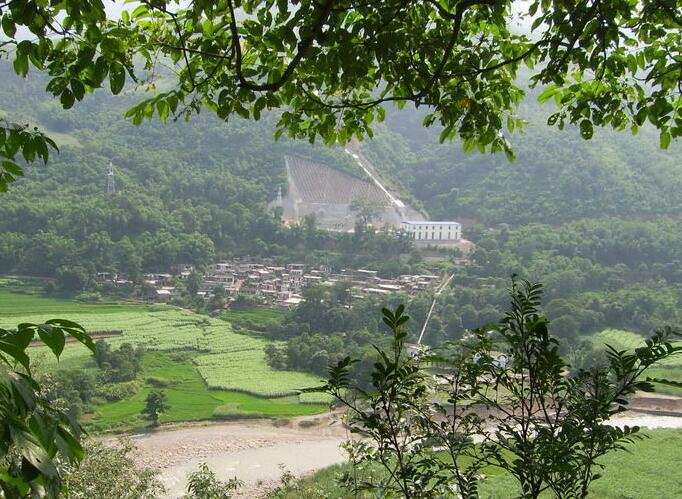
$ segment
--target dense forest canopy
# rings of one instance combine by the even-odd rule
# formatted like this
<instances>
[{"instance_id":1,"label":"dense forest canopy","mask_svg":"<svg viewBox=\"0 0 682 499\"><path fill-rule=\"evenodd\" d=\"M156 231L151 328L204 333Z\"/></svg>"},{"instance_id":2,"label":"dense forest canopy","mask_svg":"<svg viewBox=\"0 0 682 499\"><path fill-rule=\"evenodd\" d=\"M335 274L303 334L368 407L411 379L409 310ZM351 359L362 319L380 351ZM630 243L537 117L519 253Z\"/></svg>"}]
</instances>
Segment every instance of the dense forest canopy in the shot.
<instances>
[{"instance_id":1,"label":"dense forest canopy","mask_svg":"<svg viewBox=\"0 0 682 499\"><path fill-rule=\"evenodd\" d=\"M384 125L373 140L368 142L365 151L377 165L419 199L434 218L462 218L485 224L561 223L604 216L615 216L646 220L659 216L678 217L682 209L682 199L679 195L682 185L682 150L678 144L672 144L666 152L658 147L657 132L653 126L643 126L637 135L601 130L589 141L583 141L577 127L568 126L562 132L545 126L546 119L557 110L553 103L538 104L538 92L531 90L520 107L519 116L528 123L525 131L510 138L518 159L512 166L503 157L465 153L459 144L439 144L438 130L425 129L420 123L425 113L411 112L389 112Z\"/></svg>"},{"instance_id":2,"label":"dense forest canopy","mask_svg":"<svg viewBox=\"0 0 682 499\"><path fill-rule=\"evenodd\" d=\"M60 266L87 266L91 271L116 270L137 276L142 270L167 271L170 265L183 262L208 265L214 258L243 254L260 255L285 254L303 244L303 229L288 230L281 226L277 213L268 207L280 188L287 189L284 161L285 154L314 155L316 160L355 173L353 164L343 151L310 146L305 143L273 140L273 119L265 119L259 123L236 119L228 127L208 113L188 122L131 124L121 117L136 97L135 93L115 98L99 93L72 110L64 111L43 89L46 80L36 73L26 80L16 78L8 64L0 65L2 112L14 121L38 124L48 130L57 141L61 151L46 168L27 169L27 178L6 194L0 210L0 229L3 233L0 269L52 276ZM107 194L107 169L110 161L114 164L116 194ZM326 238L321 236L320 246L324 247Z\"/></svg>"}]
</instances>

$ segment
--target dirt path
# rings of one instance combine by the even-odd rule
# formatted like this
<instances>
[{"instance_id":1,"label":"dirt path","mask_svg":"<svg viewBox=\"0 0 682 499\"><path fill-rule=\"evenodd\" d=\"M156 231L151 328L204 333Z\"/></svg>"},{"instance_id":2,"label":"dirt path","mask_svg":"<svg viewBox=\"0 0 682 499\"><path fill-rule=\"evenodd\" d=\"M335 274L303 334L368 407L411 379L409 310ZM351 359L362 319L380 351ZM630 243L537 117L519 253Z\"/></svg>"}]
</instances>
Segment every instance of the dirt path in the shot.
<instances>
[{"instance_id":1,"label":"dirt path","mask_svg":"<svg viewBox=\"0 0 682 499\"><path fill-rule=\"evenodd\" d=\"M284 468L295 475L300 476L343 461L345 457L339 446L347 437L346 431L338 424L330 424L334 419L329 415L315 417L297 418L285 423L259 420L218 424L196 425L131 436L138 449L135 458L139 465L157 470L167 490L167 498L178 498L185 492L187 475L198 467L199 463L206 462L221 480L237 477L246 483L238 497L256 497L278 484Z\"/></svg>"}]
</instances>

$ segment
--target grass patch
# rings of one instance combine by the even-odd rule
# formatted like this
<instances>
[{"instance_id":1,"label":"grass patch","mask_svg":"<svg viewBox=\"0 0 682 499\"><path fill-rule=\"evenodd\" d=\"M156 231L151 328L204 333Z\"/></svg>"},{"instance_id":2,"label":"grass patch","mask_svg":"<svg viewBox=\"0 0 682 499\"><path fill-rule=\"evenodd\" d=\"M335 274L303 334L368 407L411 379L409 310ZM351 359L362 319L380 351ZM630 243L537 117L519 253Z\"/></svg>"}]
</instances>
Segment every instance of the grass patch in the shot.
<instances>
[{"instance_id":1,"label":"grass patch","mask_svg":"<svg viewBox=\"0 0 682 499\"><path fill-rule=\"evenodd\" d=\"M232 321L241 321L245 320L261 322L268 321L280 320L286 315L287 311L282 309L277 309L262 307L258 307L258 308L246 310L232 310L224 312L220 315L220 318L229 322Z\"/></svg>"},{"instance_id":2,"label":"grass patch","mask_svg":"<svg viewBox=\"0 0 682 499\"><path fill-rule=\"evenodd\" d=\"M18 292L14 290L0 289L0 327L12 327L25 318L32 318L31 322L41 322L54 318L69 318L68 316L74 314L93 314L97 315L145 310L144 306L134 304L113 302L108 303L88 304L69 299L43 296L41 292L36 291L30 292ZM11 318L20 315L22 320L18 321Z\"/></svg>"}]
</instances>

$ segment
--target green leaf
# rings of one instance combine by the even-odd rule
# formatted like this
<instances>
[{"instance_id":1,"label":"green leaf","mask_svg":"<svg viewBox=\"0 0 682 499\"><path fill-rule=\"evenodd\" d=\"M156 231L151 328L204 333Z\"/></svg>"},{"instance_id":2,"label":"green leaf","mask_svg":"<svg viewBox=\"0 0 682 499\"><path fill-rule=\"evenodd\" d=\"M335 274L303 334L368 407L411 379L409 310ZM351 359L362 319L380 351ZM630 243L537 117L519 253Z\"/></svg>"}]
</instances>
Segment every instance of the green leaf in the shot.
<instances>
[{"instance_id":1,"label":"green leaf","mask_svg":"<svg viewBox=\"0 0 682 499\"><path fill-rule=\"evenodd\" d=\"M3 31L6 36L13 39L16 32L16 26L14 20L7 14L2 17L2 23L1 23Z\"/></svg>"},{"instance_id":2,"label":"green leaf","mask_svg":"<svg viewBox=\"0 0 682 499\"><path fill-rule=\"evenodd\" d=\"M537 99L540 104L544 103L553 97L559 91L559 87L555 84L551 84L539 95Z\"/></svg>"},{"instance_id":3,"label":"green leaf","mask_svg":"<svg viewBox=\"0 0 682 499\"><path fill-rule=\"evenodd\" d=\"M13 66L16 73L21 76L26 76L29 68L28 63L28 59L26 55L17 53L16 57L13 63Z\"/></svg>"},{"instance_id":4,"label":"green leaf","mask_svg":"<svg viewBox=\"0 0 682 499\"><path fill-rule=\"evenodd\" d=\"M76 99L79 101L83 99L85 92L85 88L83 84L80 80L76 79L72 79L70 83L71 89Z\"/></svg>"},{"instance_id":5,"label":"green leaf","mask_svg":"<svg viewBox=\"0 0 682 499\"><path fill-rule=\"evenodd\" d=\"M131 17L135 20L142 18L147 17L149 13L148 9L146 5L141 5L139 6L133 10Z\"/></svg>"},{"instance_id":6,"label":"green leaf","mask_svg":"<svg viewBox=\"0 0 682 499\"><path fill-rule=\"evenodd\" d=\"M162 122L166 122L167 119L169 115L170 109L168 103L164 100L159 100L156 104L157 110L159 117Z\"/></svg>"},{"instance_id":7,"label":"green leaf","mask_svg":"<svg viewBox=\"0 0 682 499\"><path fill-rule=\"evenodd\" d=\"M62 329L66 333L70 335L85 346L94 353L95 351L95 345L92 339L81 325L71 321L63 319L53 319L46 321L46 324L52 326Z\"/></svg>"},{"instance_id":8,"label":"green leaf","mask_svg":"<svg viewBox=\"0 0 682 499\"><path fill-rule=\"evenodd\" d=\"M112 93L116 95L120 93L124 86L125 80L125 71L123 66L119 63L114 62L110 65L109 70L110 88Z\"/></svg>"},{"instance_id":9,"label":"green leaf","mask_svg":"<svg viewBox=\"0 0 682 499\"><path fill-rule=\"evenodd\" d=\"M59 358L65 346L65 337L62 330L49 324L38 325L38 335L51 350L57 358Z\"/></svg>"},{"instance_id":10,"label":"green leaf","mask_svg":"<svg viewBox=\"0 0 682 499\"><path fill-rule=\"evenodd\" d=\"M582 138L588 140L592 138L594 131L592 122L586 119L581 121L579 127Z\"/></svg>"},{"instance_id":11,"label":"green leaf","mask_svg":"<svg viewBox=\"0 0 682 499\"><path fill-rule=\"evenodd\" d=\"M213 34L213 24L211 20L210 19L206 19L202 24L202 31L204 36L208 38L210 38Z\"/></svg>"},{"instance_id":12,"label":"green leaf","mask_svg":"<svg viewBox=\"0 0 682 499\"><path fill-rule=\"evenodd\" d=\"M0 336L0 351L10 356L15 361L19 363L28 371L30 368L30 362L28 357L25 352L25 347L22 348L11 336Z\"/></svg>"},{"instance_id":13,"label":"green leaf","mask_svg":"<svg viewBox=\"0 0 682 499\"><path fill-rule=\"evenodd\" d=\"M75 98L73 94L70 90L67 89L61 94L60 101L64 109L69 109L72 107L75 102Z\"/></svg>"},{"instance_id":14,"label":"green leaf","mask_svg":"<svg viewBox=\"0 0 682 499\"><path fill-rule=\"evenodd\" d=\"M667 131L662 131L660 135L660 148L664 150L668 148L671 142L671 134L666 130Z\"/></svg>"},{"instance_id":15,"label":"green leaf","mask_svg":"<svg viewBox=\"0 0 682 499\"><path fill-rule=\"evenodd\" d=\"M17 164L11 161L10 161L4 160L6 161L2 161L2 168L6 171L10 173L15 176L23 176L23 171L21 167Z\"/></svg>"}]
</instances>

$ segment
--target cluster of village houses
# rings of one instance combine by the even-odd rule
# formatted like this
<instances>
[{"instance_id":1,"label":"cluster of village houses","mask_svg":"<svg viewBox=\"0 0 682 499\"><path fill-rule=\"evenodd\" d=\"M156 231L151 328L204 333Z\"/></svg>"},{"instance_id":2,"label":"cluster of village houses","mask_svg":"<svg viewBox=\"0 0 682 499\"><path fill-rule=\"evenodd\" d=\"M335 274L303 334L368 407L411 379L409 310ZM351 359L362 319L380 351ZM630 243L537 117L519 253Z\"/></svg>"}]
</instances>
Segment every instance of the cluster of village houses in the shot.
<instances>
[{"instance_id":1,"label":"cluster of village houses","mask_svg":"<svg viewBox=\"0 0 682 499\"><path fill-rule=\"evenodd\" d=\"M373 295L384 295L400 292L412 295L436 285L442 278L438 275L402 275L395 279L383 279L378 276L377 271L362 269L346 269L335 271L328 265L321 265L313 267L298 263L292 263L280 266L266 260L260 263L238 259L229 261L217 262L203 275L198 294L206 298L212 297L216 287L222 287L228 299L235 299L239 296L247 296L254 297L265 304L289 307L297 305L303 300L302 292L305 287L314 284L331 286L339 282L349 282L352 298L360 298ZM174 266L171 273L150 273L144 275L146 285L154 289L154 301L163 302L170 301L176 292L175 284L176 280L185 280L197 270L191 265ZM99 279L106 279L111 276L100 274Z\"/></svg>"}]
</instances>

